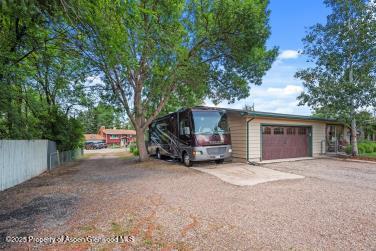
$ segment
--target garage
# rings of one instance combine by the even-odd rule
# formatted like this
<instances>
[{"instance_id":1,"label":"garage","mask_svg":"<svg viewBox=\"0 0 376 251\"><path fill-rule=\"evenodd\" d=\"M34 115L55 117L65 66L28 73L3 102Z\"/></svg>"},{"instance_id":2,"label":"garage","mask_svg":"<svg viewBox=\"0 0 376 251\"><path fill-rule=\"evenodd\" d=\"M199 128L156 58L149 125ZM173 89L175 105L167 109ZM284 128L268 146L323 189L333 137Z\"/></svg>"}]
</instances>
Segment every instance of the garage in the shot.
<instances>
[{"instance_id":1,"label":"garage","mask_svg":"<svg viewBox=\"0 0 376 251\"><path fill-rule=\"evenodd\" d=\"M261 125L261 132L262 156L262 160L284 159L289 158L309 157L312 155L310 150L311 146L311 127L299 126Z\"/></svg>"},{"instance_id":2,"label":"garage","mask_svg":"<svg viewBox=\"0 0 376 251\"><path fill-rule=\"evenodd\" d=\"M333 119L327 119L311 116L271 113L267 112L236 110L238 109L226 109L228 118L229 130L231 134L232 156L235 161L251 163L261 163L267 161L285 160L318 157L322 156L326 151L326 141L327 143L326 129L328 125L334 125L343 126L343 124ZM348 135L344 135L343 140L349 141Z\"/></svg>"}]
</instances>

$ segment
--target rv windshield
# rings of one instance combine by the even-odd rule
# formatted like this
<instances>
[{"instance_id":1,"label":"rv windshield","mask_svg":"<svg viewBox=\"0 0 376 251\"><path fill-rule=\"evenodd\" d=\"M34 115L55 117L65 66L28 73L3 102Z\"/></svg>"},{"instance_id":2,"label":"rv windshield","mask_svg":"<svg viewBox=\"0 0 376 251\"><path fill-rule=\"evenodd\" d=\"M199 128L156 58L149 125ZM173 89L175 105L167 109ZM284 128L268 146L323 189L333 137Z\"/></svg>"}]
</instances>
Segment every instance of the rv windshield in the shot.
<instances>
[{"instance_id":1,"label":"rv windshield","mask_svg":"<svg viewBox=\"0 0 376 251\"><path fill-rule=\"evenodd\" d=\"M193 132L196 134L219 134L228 133L227 118L226 114L224 112L216 111L194 111L192 112L193 122Z\"/></svg>"}]
</instances>

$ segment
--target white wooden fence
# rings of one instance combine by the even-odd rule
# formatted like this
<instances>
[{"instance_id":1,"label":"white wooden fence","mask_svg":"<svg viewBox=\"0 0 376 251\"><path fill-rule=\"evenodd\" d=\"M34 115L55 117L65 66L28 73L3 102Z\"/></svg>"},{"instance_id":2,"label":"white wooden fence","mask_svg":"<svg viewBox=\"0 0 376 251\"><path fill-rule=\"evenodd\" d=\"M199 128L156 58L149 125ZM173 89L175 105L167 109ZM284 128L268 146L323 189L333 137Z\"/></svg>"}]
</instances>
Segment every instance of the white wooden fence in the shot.
<instances>
[{"instance_id":1,"label":"white wooden fence","mask_svg":"<svg viewBox=\"0 0 376 251\"><path fill-rule=\"evenodd\" d=\"M47 140L0 140L0 191L16 185L42 173L48 169L49 150L51 152L51 146L55 143Z\"/></svg>"}]
</instances>

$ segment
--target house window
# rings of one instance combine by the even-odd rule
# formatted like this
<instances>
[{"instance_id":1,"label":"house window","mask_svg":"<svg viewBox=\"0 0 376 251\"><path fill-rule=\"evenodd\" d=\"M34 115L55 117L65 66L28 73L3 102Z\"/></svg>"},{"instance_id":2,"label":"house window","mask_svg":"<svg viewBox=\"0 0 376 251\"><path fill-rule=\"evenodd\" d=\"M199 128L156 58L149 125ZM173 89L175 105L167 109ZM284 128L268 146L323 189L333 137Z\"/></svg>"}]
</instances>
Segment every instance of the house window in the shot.
<instances>
[{"instance_id":1,"label":"house window","mask_svg":"<svg viewBox=\"0 0 376 251\"><path fill-rule=\"evenodd\" d=\"M292 128L291 127L287 128L287 132L286 130L287 135L295 135L295 128Z\"/></svg>"},{"instance_id":2,"label":"house window","mask_svg":"<svg viewBox=\"0 0 376 251\"><path fill-rule=\"evenodd\" d=\"M274 135L283 135L284 133L284 128L280 127L275 127L273 131Z\"/></svg>"},{"instance_id":3,"label":"house window","mask_svg":"<svg viewBox=\"0 0 376 251\"><path fill-rule=\"evenodd\" d=\"M118 139L118 135L110 135L110 139Z\"/></svg>"},{"instance_id":4,"label":"house window","mask_svg":"<svg viewBox=\"0 0 376 251\"><path fill-rule=\"evenodd\" d=\"M299 128L298 130L298 134L301 135L306 135L307 133L307 132L306 128Z\"/></svg>"},{"instance_id":5,"label":"house window","mask_svg":"<svg viewBox=\"0 0 376 251\"><path fill-rule=\"evenodd\" d=\"M263 127L262 129L262 133L265 134L271 134L271 128L269 127Z\"/></svg>"}]
</instances>

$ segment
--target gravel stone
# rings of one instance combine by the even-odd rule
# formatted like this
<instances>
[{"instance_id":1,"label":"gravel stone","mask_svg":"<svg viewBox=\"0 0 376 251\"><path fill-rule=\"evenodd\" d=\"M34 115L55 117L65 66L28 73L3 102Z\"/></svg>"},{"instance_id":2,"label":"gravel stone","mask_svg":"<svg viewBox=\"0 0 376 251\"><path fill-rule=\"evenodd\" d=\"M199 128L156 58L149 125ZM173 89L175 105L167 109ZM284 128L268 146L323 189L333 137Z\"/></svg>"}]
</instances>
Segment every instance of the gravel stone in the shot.
<instances>
[{"instance_id":1,"label":"gravel stone","mask_svg":"<svg viewBox=\"0 0 376 251\"><path fill-rule=\"evenodd\" d=\"M125 248L137 250L159 249L198 250L301 249L305 250L340 249L372 250L376 248L376 165L371 163L348 162L339 160L319 159L269 164L263 167L305 176L305 179L274 181L247 187L235 186L224 182L215 177L170 161L151 160L145 163L139 163L127 153L118 152L102 152L98 154L91 152L89 157L71 165L60 167L48 173L0 193L0 247L16 250L31 249L65 250L70 249L121 249ZM83 243L44 245L32 243L20 244L5 243L4 238L8 235L16 235L21 233L41 237L67 235L76 237L89 236L87 235L109 237L117 235L135 235L135 242L123 244L101 244Z\"/></svg>"}]
</instances>

